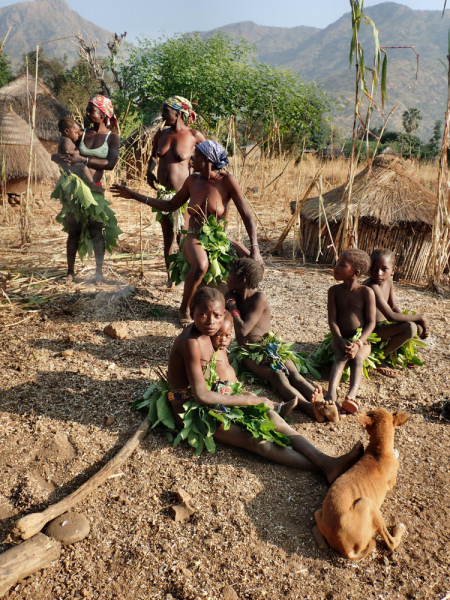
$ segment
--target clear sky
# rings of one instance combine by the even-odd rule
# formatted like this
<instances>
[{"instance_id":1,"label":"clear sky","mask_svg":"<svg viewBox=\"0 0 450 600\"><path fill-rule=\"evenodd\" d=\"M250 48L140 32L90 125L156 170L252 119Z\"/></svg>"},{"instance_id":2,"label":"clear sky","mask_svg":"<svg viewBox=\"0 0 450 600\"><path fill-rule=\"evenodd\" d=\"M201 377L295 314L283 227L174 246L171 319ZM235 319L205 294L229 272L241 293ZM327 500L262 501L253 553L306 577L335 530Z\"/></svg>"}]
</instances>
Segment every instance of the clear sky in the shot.
<instances>
[{"instance_id":1,"label":"clear sky","mask_svg":"<svg viewBox=\"0 0 450 600\"><path fill-rule=\"evenodd\" d=\"M324 28L350 10L348 0L227 0L223 2L203 0L110 0L103 2L88 0L66 0L71 8L87 19L109 31L122 32L127 30L130 41L137 36L157 37L163 33L168 35L196 30L205 31L231 23L242 21L252 21L260 25L269 25L283 27L292 27L302 25ZM398 0L398 3L419 10L442 10L445 0ZM10 0L0 0L0 7L15 4ZM382 0L366 0L366 6L379 4Z\"/></svg>"}]
</instances>

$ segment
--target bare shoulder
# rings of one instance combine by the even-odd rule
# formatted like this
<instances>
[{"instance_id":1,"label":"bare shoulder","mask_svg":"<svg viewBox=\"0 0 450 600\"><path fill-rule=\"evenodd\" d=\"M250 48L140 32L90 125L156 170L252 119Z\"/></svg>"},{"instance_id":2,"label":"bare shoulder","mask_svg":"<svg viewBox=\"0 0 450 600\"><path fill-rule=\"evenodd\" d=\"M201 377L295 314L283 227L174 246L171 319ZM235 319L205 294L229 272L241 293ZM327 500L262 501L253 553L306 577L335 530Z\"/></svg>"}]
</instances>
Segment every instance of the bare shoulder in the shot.
<instances>
[{"instance_id":1,"label":"bare shoulder","mask_svg":"<svg viewBox=\"0 0 450 600\"><path fill-rule=\"evenodd\" d=\"M329 297L334 296L342 289L342 284L335 284L328 289L328 295Z\"/></svg>"},{"instance_id":2,"label":"bare shoulder","mask_svg":"<svg viewBox=\"0 0 450 600\"><path fill-rule=\"evenodd\" d=\"M376 297L375 294L374 290L370 287L362 285L361 284L360 291L360 292L365 300L368 300Z\"/></svg>"},{"instance_id":3,"label":"bare shoulder","mask_svg":"<svg viewBox=\"0 0 450 600\"><path fill-rule=\"evenodd\" d=\"M194 139L197 144L202 142L207 140L206 139L205 136L199 131L195 129L191 129L190 132Z\"/></svg>"},{"instance_id":4,"label":"bare shoulder","mask_svg":"<svg viewBox=\"0 0 450 600\"><path fill-rule=\"evenodd\" d=\"M375 284L371 278L370 277L361 283L363 284L361 285L365 286L373 288L373 287Z\"/></svg>"}]
</instances>

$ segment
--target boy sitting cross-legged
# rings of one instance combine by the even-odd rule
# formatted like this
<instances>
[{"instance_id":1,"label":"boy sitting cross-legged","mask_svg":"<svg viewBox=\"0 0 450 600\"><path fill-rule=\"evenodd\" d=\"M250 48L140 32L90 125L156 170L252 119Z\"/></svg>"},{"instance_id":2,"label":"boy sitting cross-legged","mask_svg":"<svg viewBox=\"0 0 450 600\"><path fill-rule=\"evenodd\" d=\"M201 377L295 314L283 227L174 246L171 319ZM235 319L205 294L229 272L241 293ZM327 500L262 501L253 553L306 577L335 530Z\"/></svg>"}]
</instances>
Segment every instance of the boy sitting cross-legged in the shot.
<instances>
[{"instance_id":1,"label":"boy sitting cross-legged","mask_svg":"<svg viewBox=\"0 0 450 600\"><path fill-rule=\"evenodd\" d=\"M396 304L393 285L393 275L396 269L394 253L388 249L376 249L371 254L370 277L363 283L374 291L376 300L376 317L377 325L374 332L382 341L388 340L387 345L382 349L386 358L417 335L424 340L428 335L428 322L423 314L403 314ZM388 377L396 377L396 372L383 361L375 370ZM415 366L409 362L406 366ZM391 323L384 322L389 320Z\"/></svg>"},{"instance_id":2,"label":"boy sitting cross-legged","mask_svg":"<svg viewBox=\"0 0 450 600\"><path fill-rule=\"evenodd\" d=\"M333 339L331 346L336 357L330 375L329 388L325 397L327 401L337 402L337 389L345 366L349 361L350 371L350 389L341 407L345 412L352 413L357 412L359 406L356 397L361 381L363 373L363 364L370 354L371 350L370 344L366 341L375 327L375 295L370 288L358 283L358 279L361 274L367 272L370 262L370 258L363 250L350 249L341 253L334 268L334 276L336 280L343 282L330 288L328 294L328 313L329 325ZM355 341L350 341L360 327L362 331L360 338Z\"/></svg>"},{"instance_id":3,"label":"boy sitting cross-legged","mask_svg":"<svg viewBox=\"0 0 450 600\"><path fill-rule=\"evenodd\" d=\"M250 344L253 350L256 344L261 344L256 350L260 355L256 361L248 357L248 351L241 355L246 367L260 378L272 384L292 410L296 405L309 416L320 422L327 420L335 422L340 419L334 401L324 402L321 387L315 388L301 376L291 360L284 360L279 356L280 341L267 343L270 323L270 309L266 295L257 289L263 277L262 267L252 258L241 258L233 262L227 284L226 305L233 318L237 342L243 350Z\"/></svg>"}]
</instances>

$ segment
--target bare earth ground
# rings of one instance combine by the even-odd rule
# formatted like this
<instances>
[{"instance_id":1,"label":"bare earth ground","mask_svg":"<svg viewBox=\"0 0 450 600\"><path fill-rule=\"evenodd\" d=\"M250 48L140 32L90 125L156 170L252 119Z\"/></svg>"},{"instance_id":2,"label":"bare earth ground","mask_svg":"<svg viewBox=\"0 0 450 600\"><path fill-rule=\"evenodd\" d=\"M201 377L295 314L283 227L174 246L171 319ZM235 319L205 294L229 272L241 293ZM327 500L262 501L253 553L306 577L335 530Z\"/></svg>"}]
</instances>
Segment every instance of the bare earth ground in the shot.
<instances>
[{"instance_id":1,"label":"bare earth ground","mask_svg":"<svg viewBox=\"0 0 450 600\"><path fill-rule=\"evenodd\" d=\"M186 600L223 598L226 585L233 588L240 599L258 600L404 598L441 600L449 594L450 532L450 424L440 417L440 403L449 399L450 333L450 296L438 299L423 288L395 286L401 307L426 311L432 325L429 346L422 352L426 367L404 371L396 381L376 374L362 386L362 410L377 407L411 411L412 419L395 434L400 457L398 484L387 496L382 511L388 526L403 521L408 529L398 550L391 556L379 541L375 552L361 564L348 562L331 550L319 551L312 535L314 513L326 496L327 484L320 474L299 472L266 462L239 449L218 446L216 454L195 458L188 445L173 448L162 431L152 432L122 469L75 509L89 517L92 532L83 542L63 548L61 559L53 566L26 579L7 594L8 599L129 599ZM18 250L17 226L3 226L0 272L22 270L19 278L2 285L12 303L24 298L52 295L53 303L31 306L39 312L25 312L18 306L0 305L0 373L2 386L0 410L0 551L14 543L7 533L17 516L40 510L66 496L99 469L136 430L143 416L132 411L129 404L147 389L149 367L165 366L173 339L181 332L176 318L181 292L166 290L161 256L160 233L148 211L144 213L145 278L138 278L139 259L107 257L108 284L92 285L93 261L86 262L77 282L68 290L59 278L39 284L39 280L64 275L64 236L52 218L59 206L50 200L44 210L36 212L36 242ZM305 350L312 350L326 334L326 293L333 280L329 271L286 259L269 259L262 287L269 297L273 311L272 329ZM339 455L367 436L354 416L336 425L318 425L296 411L293 416L295 428L327 454ZM139 207L122 202L114 204L125 235L119 252L139 251ZM175 490L180 485L193 496L197 512L187 521L174 523L170 507L176 503ZM129 339L115 341L102 332L109 322L123 320L129 325ZM261 209L262 220L269 229L272 217ZM288 218L287 201L277 223ZM74 355L64 358L60 352L72 349ZM114 417L113 424L105 426L106 417ZM136 290L126 298L128 284Z\"/></svg>"}]
</instances>

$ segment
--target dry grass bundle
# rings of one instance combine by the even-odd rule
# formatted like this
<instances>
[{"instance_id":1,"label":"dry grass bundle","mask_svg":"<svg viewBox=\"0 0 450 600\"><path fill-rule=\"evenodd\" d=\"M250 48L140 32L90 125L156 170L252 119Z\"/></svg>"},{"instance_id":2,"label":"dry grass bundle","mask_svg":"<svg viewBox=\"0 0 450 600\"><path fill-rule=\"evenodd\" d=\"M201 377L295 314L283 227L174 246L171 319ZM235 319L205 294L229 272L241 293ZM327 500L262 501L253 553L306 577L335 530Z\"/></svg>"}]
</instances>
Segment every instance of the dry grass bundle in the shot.
<instances>
[{"instance_id":1,"label":"dry grass bundle","mask_svg":"<svg viewBox=\"0 0 450 600\"><path fill-rule=\"evenodd\" d=\"M0 133L1 137L0 152L0 163L5 165L2 176L6 182L12 179L28 178L28 166L30 151L30 129L27 123L11 109L0 120ZM57 166L51 160L49 155L35 135L33 138L33 152L35 156L35 168L33 174L38 180L54 179L59 176L59 171Z\"/></svg>"},{"instance_id":2,"label":"dry grass bundle","mask_svg":"<svg viewBox=\"0 0 450 600\"><path fill-rule=\"evenodd\" d=\"M57 126L59 120L64 117L69 116L70 111L56 99L50 91L39 79L37 83L36 112L35 133L40 140L53 141L58 140L60 136ZM10 105L14 106L15 112L28 123L30 116L30 108L32 104L35 84L34 77L24 74L0 89L0 116L7 114Z\"/></svg>"}]
</instances>

